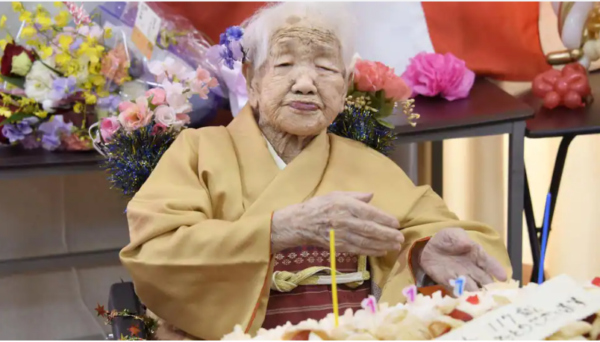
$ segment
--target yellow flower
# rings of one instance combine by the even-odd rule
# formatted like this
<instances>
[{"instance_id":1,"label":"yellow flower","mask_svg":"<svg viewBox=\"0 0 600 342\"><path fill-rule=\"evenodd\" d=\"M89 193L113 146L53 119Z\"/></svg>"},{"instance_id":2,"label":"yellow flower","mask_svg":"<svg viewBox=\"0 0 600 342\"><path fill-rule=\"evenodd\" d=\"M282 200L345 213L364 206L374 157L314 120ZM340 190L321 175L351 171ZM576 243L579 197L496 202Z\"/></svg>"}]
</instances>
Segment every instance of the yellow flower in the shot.
<instances>
[{"instance_id":1,"label":"yellow flower","mask_svg":"<svg viewBox=\"0 0 600 342\"><path fill-rule=\"evenodd\" d=\"M60 11L58 15L55 16L55 21L56 25L60 28L67 26L70 20L70 15L68 11Z\"/></svg>"},{"instance_id":2,"label":"yellow flower","mask_svg":"<svg viewBox=\"0 0 600 342\"><path fill-rule=\"evenodd\" d=\"M52 19L45 15L36 15L35 22L40 25L42 30L46 30L52 26L52 23L53 25Z\"/></svg>"},{"instance_id":3,"label":"yellow flower","mask_svg":"<svg viewBox=\"0 0 600 342\"><path fill-rule=\"evenodd\" d=\"M8 95L4 93L0 93L0 97L1 95L3 105L10 104L12 104L13 103L12 98Z\"/></svg>"},{"instance_id":4,"label":"yellow flower","mask_svg":"<svg viewBox=\"0 0 600 342\"><path fill-rule=\"evenodd\" d=\"M33 99L23 97L18 100L19 107L24 107L28 105L31 105L36 104L36 101Z\"/></svg>"},{"instance_id":5,"label":"yellow flower","mask_svg":"<svg viewBox=\"0 0 600 342\"><path fill-rule=\"evenodd\" d=\"M12 2L12 5L13 11L18 12L20 12L24 10L24 8L21 2Z\"/></svg>"},{"instance_id":6,"label":"yellow flower","mask_svg":"<svg viewBox=\"0 0 600 342\"><path fill-rule=\"evenodd\" d=\"M89 59L91 63L97 63L100 61L100 57L103 51L104 51L104 47L100 45L94 46L95 45L88 43L90 42L83 42L80 46L77 52L79 56L87 56Z\"/></svg>"},{"instance_id":7,"label":"yellow flower","mask_svg":"<svg viewBox=\"0 0 600 342\"><path fill-rule=\"evenodd\" d=\"M60 65L67 65L72 60L71 56L67 53L59 53L61 54L57 54L55 58L56 63Z\"/></svg>"},{"instance_id":8,"label":"yellow flower","mask_svg":"<svg viewBox=\"0 0 600 342\"><path fill-rule=\"evenodd\" d=\"M27 40L27 45L28 45L36 50L40 50L41 48L40 42L34 39Z\"/></svg>"},{"instance_id":9,"label":"yellow flower","mask_svg":"<svg viewBox=\"0 0 600 342\"><path fill-rule=\"evenodd\" d=\"M9 118L12 114L12 113L8 108L4 107L0 107L0 116L5 116L3 117Z\"/></svg>"},{"instance_id":10,"label":"yellow flower","mask_svg":"<svg viewBox=\"0 0 600 342\"><path fill-rule=\"evenodd\" d=\"M12 43L13 43L13 41L12 36L8 33L7 32L6 38L7 42Z\"/></svg>"},{"instance_id":11,"label":"yellow flower","mask_svg":"<svg viewBox=\"0 0 600 342\"><path fill-rule=\"evenodd\" d=\"M7 18L6 15L2 15L2 17L0 19L0 28L4 28L5 27Z\"/></svg>"},{"instance_id":12,"label":"yellow flower","mask_svg":"<svg viewBox=\"0 0 600 342\"><path fill-rule=\"evenodd\" d=\"M34 112L34 115L42 119L46 118L48 114L47 112L42 110L37 110L39 111Z\"/></svg>"},{"instance_id":13,"label":"yellow flower","mask_svg":"<svg viewBox=\"0 0 600 342\"><path fill-rule=\"evenodd\" d=\"M28 11L24 11L20 13L19 19L20 21L24 21L28 23L32 23L31 22L32 13Z\"/></svg>"},{"instance_id":14,"label":"yellow flower","mask_svg":"<svg viewBox=\"0 0 600 342\"><path fill-rule=\"evenodd\" d=\"M41 58L44 59L48 58L48 57L52 56L53 52L53 51L52 47L48 46L46 46L41 49Z\"/></svg>"},{"instance_id":15,"label":"yellow flower","mask_svg":"<svg viewBox=\"0 0 600 342\"><path fill-rule=\"evenodd\" d=\"M3 51L5 48L7 44L7 41L3 39L1 40L0 41L0 49Z\"/></svg>"},{"instance_id":16,"label":"yellow flower","mask_svg":"<svg viewBox=\"0 0 600 342\"><path fill-rule=\"evenodd\" d=\"M86 92L85 94L84 92L84 96L85 102L86 104L91 105L95 104L97 100L96 96L92 94Z\"/></svg>"},{"instance_id":17,"label":"yellow flower","mask_svg":"<svg viewBox=\"0 0 600 342\"><path fill-rule=\"evenodd\" d=\"M93 75L97 75L100 74L101 68L101 63L90 63L90 65L88 69L89 73Z\"/></svg>"},{"instance_id":18,"label":"yellow flower","mask_svg":"<svg viewBox=\"0 0 600 342\"><path fill-rule=\"evenodd\" d=\"M106 81L106 79L104 75L90 75L89 78L92 83L97 87L101 87L105 85Z\"/></svg>"},{"instance_id":19,"label":"yellow flower","mask_svg":"<svg viewBox=\"0 0 600 342\"><path fill-rule=\"evenodd\" d=\"M106 90L102 90L98 92L98 97L104 98L102 97L107 97L111 94Z\"/></svg>"},{"instance_id":20,"label":"yellow flower","mask_svg":"<svg viewBox=\"0 0 600 342\"><path fill-rule=\"evenodd\" d=\"M71 36L65 35L61 35L59 38L59 46L64 50L68 51L70 46L71 45L73 41L73 37Z\"/></svg>"},{"instance_id":21,"label":"yellow flower","mask_svg":"<svg viewBox=\"0 0 600 342\"><path fill-rule=\"evenodd\" d=\"M30 37L34 36L37 32L34 27L29 26L25 26L27 27L24 27L21 33L22 36L25 37Z\"/></svg>"},{"instance_id":22,"label":"yellow flower","mask_svg":"<svg viewBox=\"0 0 600 342\"><path fill-rule=\"evenodd\" d=\"M73 108L75 112L76 113L81 113L83 110L83 104L81 102L77 102L74 106L74 108Z\"/></svg>"},{"instance_id":23,"label":"yellow flower","mask_svg":"<svg viewBox=\"0 0 600 342\"><path fill-rule=\"evenodd\" d=\"M63 3L61 2L55 2L53 3L55 7L59 8L63 6Z\"/></svg>"},{"instance_id":24,"label":"yellow flower","mask_svg":"<svg viewBox=\"0 0 600 342\"><path fill-rule=\"evenodd\" d=\"M106 27L104 31L104 37L105 39L109 39L112 38L113 34L112 36L112 29L110 27Z\"/></svg>"}]
</instances>

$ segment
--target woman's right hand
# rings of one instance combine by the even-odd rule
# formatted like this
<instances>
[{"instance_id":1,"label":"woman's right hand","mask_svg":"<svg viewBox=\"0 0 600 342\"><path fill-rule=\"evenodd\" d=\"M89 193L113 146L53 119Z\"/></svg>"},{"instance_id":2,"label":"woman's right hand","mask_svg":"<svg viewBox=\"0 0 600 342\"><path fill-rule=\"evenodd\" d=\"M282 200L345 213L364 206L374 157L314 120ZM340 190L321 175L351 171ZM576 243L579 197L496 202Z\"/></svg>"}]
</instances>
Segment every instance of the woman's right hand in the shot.
<instances>
[{"instance_id":1,"label":"woman's right hand","mask_svg":"<svg viewBox=\"0 0 600 342\"><path fill-rule=\"evenodd\" d=\"M275 253L287 248L303 245L310 245L329 249L329 230L334 228L336 235L336 251L359 255L376 256L384 256L387 251L400 250L404 239L398 220L393 216L369 204L374 194L352 192L333 192L324 196L315 197L303 203L292 205L277 211L273 214L271 240L273 253Z\"/></svg>"}]
</instances>

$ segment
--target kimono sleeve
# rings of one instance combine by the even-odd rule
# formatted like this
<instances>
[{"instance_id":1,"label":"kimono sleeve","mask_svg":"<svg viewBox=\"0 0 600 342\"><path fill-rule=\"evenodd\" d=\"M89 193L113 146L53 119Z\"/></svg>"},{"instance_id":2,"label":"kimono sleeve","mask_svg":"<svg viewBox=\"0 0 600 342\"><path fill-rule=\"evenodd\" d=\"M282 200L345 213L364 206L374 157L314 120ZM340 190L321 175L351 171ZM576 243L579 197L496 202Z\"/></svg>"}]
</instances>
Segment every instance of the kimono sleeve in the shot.
<instances>
[{"instance_id":1,"label":"kimono sleeve","mask_svg":"<svg viewBox=\"0 0 600 342\"><path fill-rule=\"evenodd\" d=\"M198 148L198 132L194 130L184 130L164 155L144 185L128 204L127 213L131 242L120 253L121 260L132 276L137 294L145 305L158 316L180 329L199 338L215 340L232 331L237 323L247 329L251 326L261 299L268 290L268 276L271 258L270 243L271 214L246 217L234 222L214 219L209 190L202 178L202 167L199 163Z\"/></svg>"}]
</instances>

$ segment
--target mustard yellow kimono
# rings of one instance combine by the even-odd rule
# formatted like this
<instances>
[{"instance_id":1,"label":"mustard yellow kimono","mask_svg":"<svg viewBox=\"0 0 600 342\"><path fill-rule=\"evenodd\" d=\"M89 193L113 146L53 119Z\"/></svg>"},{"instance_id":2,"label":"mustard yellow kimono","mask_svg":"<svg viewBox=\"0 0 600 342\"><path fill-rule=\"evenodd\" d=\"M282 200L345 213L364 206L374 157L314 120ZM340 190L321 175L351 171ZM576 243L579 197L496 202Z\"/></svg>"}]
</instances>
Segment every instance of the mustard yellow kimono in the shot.
<instances>
[{"instance_id":1,"label":"mustard yellow kimono","mask_svg":"<svg viewBox=\"0 0 600 342\"><path fill-rule=\"evenodd\" d=\"M258 127L250 108L246 107L228 127L212 127L184 130L163 157L145 184L130 202L127 211L131 242L120 254L122 262L132 275L138 296L156 315L191 335L206 339L219 339L240 323L252 335L262 326L268 301L273 264L270 246L270 225L272 213L278 209L335 191L358 191L375 193L371 204L396 216L401 224L405 242L401 251L388 254L381 258L369 258L372 286L382 290L381 302L394 304L404 300L401 290L415 281L409 264L409 251L415 243L446 227L463 227L471 237L510 271L509 259L501 238L493 229L478 223L459 220L429 187L417 187L393 161L360 143L324 132L319 135L282 171L278 168Z\"/></svg>"}]
</instances>

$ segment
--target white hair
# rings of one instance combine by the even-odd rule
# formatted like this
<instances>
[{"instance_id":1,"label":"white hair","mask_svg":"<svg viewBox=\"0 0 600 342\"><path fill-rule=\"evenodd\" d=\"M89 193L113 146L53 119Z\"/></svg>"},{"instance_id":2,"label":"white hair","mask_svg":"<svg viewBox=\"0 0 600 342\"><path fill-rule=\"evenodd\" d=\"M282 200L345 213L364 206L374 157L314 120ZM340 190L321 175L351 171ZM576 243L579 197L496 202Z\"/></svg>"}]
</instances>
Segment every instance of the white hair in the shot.
<instances>
[{"instance_id":1,"label":"white hair","mask_svg":"<svg viewBox=\"0 0 600 342\"><path fill-rule=\"evenodd\" d=\"M269 44L273 35L277 30L286 25L286 20L292 16L300 17L301 22L306 23L332 33L340 42L342 58L347 71L353 70L355 49L355 36L356 22L355 18L345 4L341 3L315 2L285 2L268 5L259 10L250 18L243 23L244 33L242 44L247 53L248 58L254 69L258 69L266 60L269 52Z\"/></svg>"}]
</instances>

